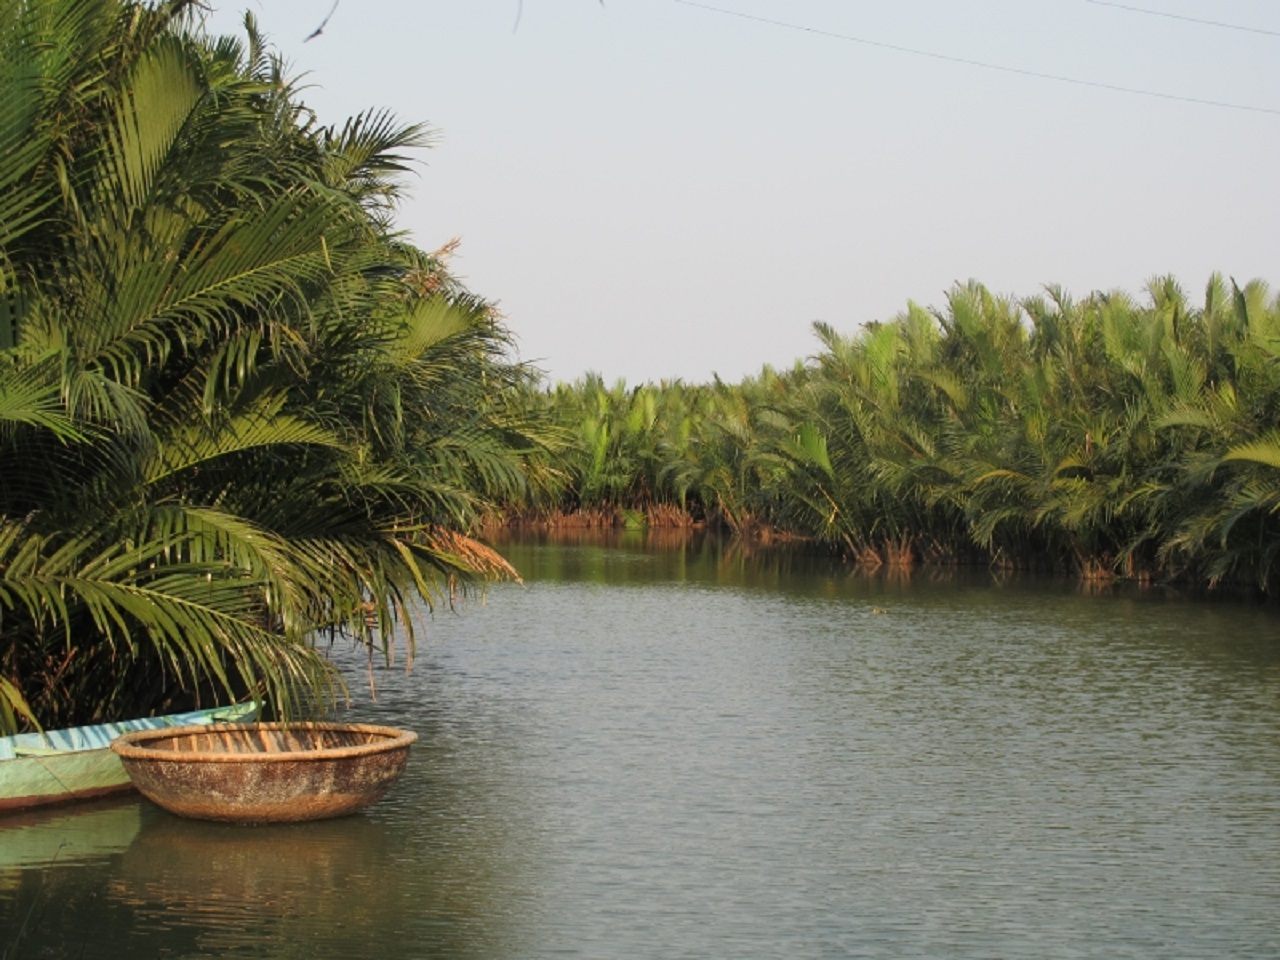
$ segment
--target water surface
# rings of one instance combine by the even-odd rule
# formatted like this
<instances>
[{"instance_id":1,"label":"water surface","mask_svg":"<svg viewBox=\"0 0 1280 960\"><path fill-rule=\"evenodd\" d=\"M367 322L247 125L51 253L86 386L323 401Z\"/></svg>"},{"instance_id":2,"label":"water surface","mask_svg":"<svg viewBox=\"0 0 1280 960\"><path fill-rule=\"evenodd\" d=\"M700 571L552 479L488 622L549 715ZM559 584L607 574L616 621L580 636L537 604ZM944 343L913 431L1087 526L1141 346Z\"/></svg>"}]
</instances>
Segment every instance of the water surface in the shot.
<instances>
[{"instance_id":1,"label":"water surface","mask_svg":"<svg viewBox=\"0 0 1280 960\"><path fill-rule=\"evenodd\" d=\"M1242 604L1198 601L1159 591L1085 592L1062 582L997 583L990 577L864 577L792 554L752 555L701 541L658 550L636 539L605 545L512 544L507 551L527 580L422 619L425 642L411 671L378 671L378 699L371 702L357 668L354 718L410 727L421 734L405 778L384 802L351 819L283 827L242 828L180 821L140 801L42 816L0 832L0 918L12 932L0 944L19 957L712 957L1280 957L1280 624L1274 611Z\"/></svg>"}]
</instances>

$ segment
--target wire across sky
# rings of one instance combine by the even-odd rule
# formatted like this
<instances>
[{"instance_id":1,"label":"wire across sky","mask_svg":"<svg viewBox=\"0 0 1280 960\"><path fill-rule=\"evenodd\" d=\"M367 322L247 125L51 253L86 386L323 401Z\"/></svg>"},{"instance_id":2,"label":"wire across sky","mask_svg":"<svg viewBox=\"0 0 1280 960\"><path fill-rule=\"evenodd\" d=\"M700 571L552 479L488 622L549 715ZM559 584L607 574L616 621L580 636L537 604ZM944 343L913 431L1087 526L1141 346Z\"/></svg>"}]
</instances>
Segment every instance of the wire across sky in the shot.
<instances>
[{"instance_id":1,"label":"wire across sky","mask_svg":"<svg viewBox=\"0 0 1280 960\"><path fill-rule=\"evenodd\" d=\"M673 0L677 4L724 16L732 17L761 24L909 55L1026 77L1104 90L1119 93L1188 103L1202 106L1280 116L1280 108L1276 108L1158 91L1033 70L900 45L820 28L746 13L691 0ZM1122 9L1151 12L1128 7ZM1110 6L1122 6L1117 4L1103 4ZM1213 26L1226 26L1214 22Z\"/></svg>"}]
</instances>

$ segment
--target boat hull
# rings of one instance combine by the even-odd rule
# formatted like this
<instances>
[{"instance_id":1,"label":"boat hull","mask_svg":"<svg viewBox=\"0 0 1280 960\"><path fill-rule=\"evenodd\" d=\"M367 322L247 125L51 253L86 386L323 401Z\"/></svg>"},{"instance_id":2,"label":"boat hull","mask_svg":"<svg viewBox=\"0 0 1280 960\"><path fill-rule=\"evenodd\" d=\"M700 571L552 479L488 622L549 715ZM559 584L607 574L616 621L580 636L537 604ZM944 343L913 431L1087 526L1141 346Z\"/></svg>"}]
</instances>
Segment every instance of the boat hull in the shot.
<instances>
[{"instance_id":1,"label":"boat hull","mask_svg":"<svg viewBox=\"0 0 1280 960\"><path fill-rule=\"evenodd\" d=\"M98 798L131 791L135 789L119 758L110 748L111 741L122 734L141 731L239 721L253 719L260 709L254 703L228 707L98 725L18 735L0 738L0 814Z\"/></svg>"},{"instance_id":2,"label":"boat hull","mask_svg":"<svg viewBox=\"0 0 1280 960\"><path fill-rule=\"evenodd\" d=\"M258 723L232 727L144 732L122 736L112 745L141 793L161 807L184 817L245 823L293 822L337 817L355 812L379 800L399 778L407 763L410 745L417 739L415 733L376 725L325 723Z\"/></svg>"}]
</instances>

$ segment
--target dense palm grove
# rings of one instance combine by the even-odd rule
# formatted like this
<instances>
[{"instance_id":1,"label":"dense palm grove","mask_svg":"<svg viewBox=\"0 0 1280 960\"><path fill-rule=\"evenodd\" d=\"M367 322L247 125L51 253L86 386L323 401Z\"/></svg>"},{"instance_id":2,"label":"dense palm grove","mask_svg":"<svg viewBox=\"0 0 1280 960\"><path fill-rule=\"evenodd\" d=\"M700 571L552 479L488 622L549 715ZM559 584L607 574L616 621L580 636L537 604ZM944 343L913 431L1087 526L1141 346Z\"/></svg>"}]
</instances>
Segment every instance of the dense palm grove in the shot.
<instances>
[{"instance_id":1,"label":"dense palm grove","mask_svg":"<svg viewBox=\"0 0 1280 960\"><path fill-rule=\"evenodd\" d=\"M917 307L848 336L819 324L817 356L787 372L765 371L741 384L612 386L597 378L526 393L526 403L554 417L577 440L563 462L567 480L562 497L514 512L521 521L655 524L703 522L746 533L808 537L864 564L971 563L1054 570L1087 577L1248 584L1273 596L1280 587L1280 303L1260 281L1239 286L1214 276L1196 305L1169 277L1152 281L1142 304L1118 292L1075 301L1058 289L1024 300L995 296L976 283L955 288L941 311Z\"/></svg>"},{"instance_id":2,"label":"dense palm grove","mask_svg":"<svg viewBox=\"0 0 1280 960\"><path fill-rule=\"evenodd\" d=\"M208 37L191 2L143 4L126 0L0 0L0 729L35 720L47 726L134 716L247 694L263 697L283 711L300 701L330 700L341 684L316 643L330 634L389 644L395 626L411 631L405 607L485 575L511 575L501 557L466 535L491 501L521 496L529 438L500 400L528 374L508 358L508 335L488 305L457 286L439 260L399 238L391 223L406 152L425 145L426 132L373 111L331 128L311 116L248 21L245 39Z\"/></svg>"},{"instance_id":3,"label":"dense palm grove","mask_svg":"<svg viewBox=\"0 0 1280 960\"><path fill-rule=\"evenodd\" d=\"M1046 568L1089 577L1248 584L1274 597L1280 586L1280 307L1261 281L1239 286L1215 276L1195 304L1170 278L1152 282L1142 303L1117 293L1074 301L1058 289L1025 301L994 296L977 284L953 289L943 310L916 308L847 336L820 324L816 357L739 383L606 385L597 376L550 388L512 358L508 333L491 306L453 281L444 263L397 235L393 220L407 155L428 143L426 131L374 111L328 127L308 111L248 19L244 39L206 36L192 0L0 0L0 730L121 718L238 696L262 697L280 711L331 699L342 689L321 645L335 635L389 651L398 631L412 649L412 605L446 598L478 579L516 575L476 534L496 523L717 526L743 536L805 538L863 564L970 563Z\"/></svg>"}]
</instances>

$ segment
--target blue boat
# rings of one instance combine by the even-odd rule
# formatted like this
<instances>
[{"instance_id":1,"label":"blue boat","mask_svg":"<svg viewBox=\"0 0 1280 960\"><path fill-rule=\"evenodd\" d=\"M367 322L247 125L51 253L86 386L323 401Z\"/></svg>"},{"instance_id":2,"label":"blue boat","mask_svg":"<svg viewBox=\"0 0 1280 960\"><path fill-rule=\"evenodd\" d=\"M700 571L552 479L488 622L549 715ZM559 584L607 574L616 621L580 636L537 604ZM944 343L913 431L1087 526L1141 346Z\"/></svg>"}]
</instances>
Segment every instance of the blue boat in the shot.
<instances>
[{"instance_id":1,"label":"blue boat","mask_svg":"<svg viewBox=\"0 0 1280 960\"><path fill-rule=\"evenodd\" d=\"M0 737L0 814L56 804L91 799L132 790L133 786L119 758L110 748L111 741L125 733L171 727L252 721L258 719L260 704L249 703L177 714L80 727Z\"/></svg>"}]
</instances>

